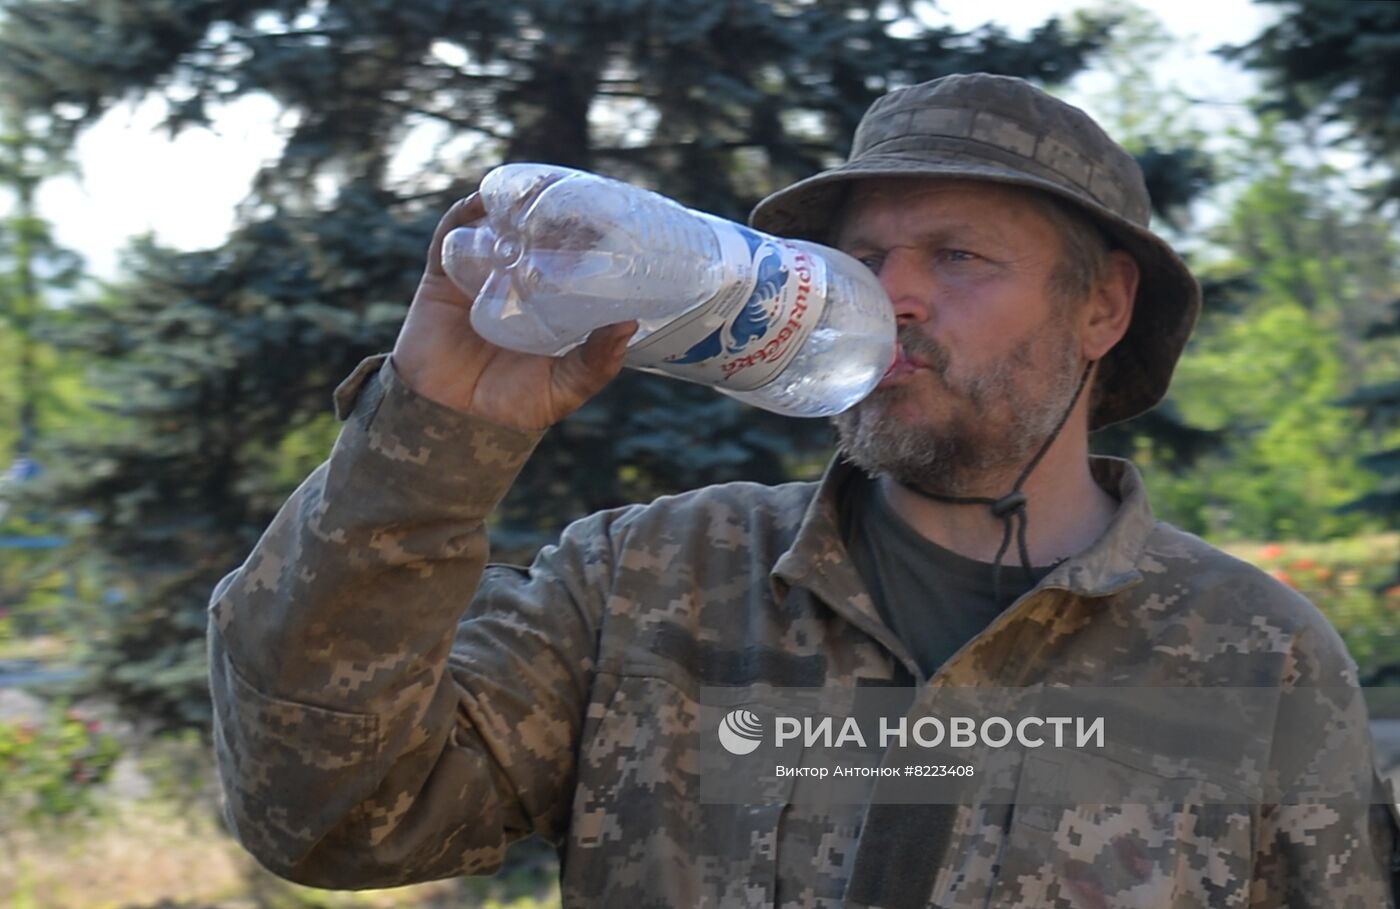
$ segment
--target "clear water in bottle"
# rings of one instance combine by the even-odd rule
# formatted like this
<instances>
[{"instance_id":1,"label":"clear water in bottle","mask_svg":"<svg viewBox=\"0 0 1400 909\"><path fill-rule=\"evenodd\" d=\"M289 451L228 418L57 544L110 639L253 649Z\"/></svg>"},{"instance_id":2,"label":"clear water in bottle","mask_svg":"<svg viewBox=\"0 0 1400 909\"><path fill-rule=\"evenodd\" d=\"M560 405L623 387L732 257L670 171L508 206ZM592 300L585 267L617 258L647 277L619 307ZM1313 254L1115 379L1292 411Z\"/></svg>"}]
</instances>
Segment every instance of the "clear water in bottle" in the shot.
<instances>
[{"instance_id":1,"label":"clear water in bottle","mask_svg":"<svg viewBox=\"0 0 1400 909\"><path fill-rule=\"evenodd\" d=\"M475 299L472 326L491 343L527 353L558 355L581 343L594 328L634 318L641 324L628 349L627 365L710 385L738 399L772 411L795 416L826 416L842 411L870 393L894 356L894 319L888 299L870 270L844 254L812 243L779 239L684 207L660 195L591 174L546 165L514 164L493 169L480 186L487 215L482 224L453 230L444 241L443 265L450 278Z\"/></svg>"}]
</instances>

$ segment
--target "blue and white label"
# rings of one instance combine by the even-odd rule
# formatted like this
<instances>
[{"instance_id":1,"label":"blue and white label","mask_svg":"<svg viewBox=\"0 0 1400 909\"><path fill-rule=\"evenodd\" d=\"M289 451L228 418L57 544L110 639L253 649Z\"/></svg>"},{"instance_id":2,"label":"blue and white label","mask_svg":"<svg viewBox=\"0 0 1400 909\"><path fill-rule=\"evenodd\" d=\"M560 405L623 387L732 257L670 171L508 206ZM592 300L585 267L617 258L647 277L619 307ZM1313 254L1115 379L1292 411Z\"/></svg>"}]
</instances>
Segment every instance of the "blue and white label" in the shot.
<instances>
[{"instance_id":1,"label":"blue and white label","mask_svg":"<svg viewBox=\"0 0 1400 909\"><path fill-rule=\"evenodd\" d=\"M827 300L825 264L800 247L720 219L709 219L721 244L724 262L739 265L718 295L631 347L627 356L627 365L733 390L749 391L773 381L785 368L819 322Z\"/></svg>"}]
</instances>

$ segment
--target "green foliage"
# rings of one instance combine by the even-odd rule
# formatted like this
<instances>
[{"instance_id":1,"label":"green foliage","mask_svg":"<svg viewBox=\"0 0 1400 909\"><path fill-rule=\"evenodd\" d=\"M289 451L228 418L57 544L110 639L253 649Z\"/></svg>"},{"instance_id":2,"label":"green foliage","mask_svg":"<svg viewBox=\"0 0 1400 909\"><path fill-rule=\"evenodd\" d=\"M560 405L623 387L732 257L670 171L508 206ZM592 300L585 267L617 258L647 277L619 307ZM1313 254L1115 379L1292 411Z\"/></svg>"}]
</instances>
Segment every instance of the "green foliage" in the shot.
<instances>
[{"instance_id":1,"label":"green foliage","mask_svg":"<svg viewBox=\"0 0 1400 909\"><path fill-rule=\"evenodd\" d=\"M1294 121L1335 123L1369 150L1372 163L1382 166L1388 175L1373 191L1381 206L1393 211L1400 198L1400 68L1394 64L1400 53L1400 4L1375 0L1267 0L1281 8L1281 19L1254 41L1232 52L1265 75L1271 90L1268 105ZM1352 391L1345 401L1361 409L1361 418L1377 432L1400 429L1400 394L1394 345L1388 345L1377 359L1391 367L1369 377L1374 384ZM1397 438L1393 430L1379 453L1371 454L1370 466L1383 477L1383 488L1356 499L1349 510L1362 510L1385 517L1394 527L1400 520L1400 458L1395 457ZM1400 332L1400 284L1392 278L1386 299L1398 301L1392 320L1375 319L1374 337ZM1399 565L1394 578L1400 582Z\"/></svg>"},{"instance_id":2,"label":"green foliage","mask_svg":"<svg viewBox=\"0 0 1400 909\"><path fill-rule=\"evenodd\" d=\"M1391 367L1380 380L1354 390L1339 403L1354 409L1360 421L1371 431L1372 450L1358 458L1359 466L1381 478L1378 485L1343 506L1343 513L1358 512L1381 516L1393 527L1400 524L1400 377L1395 365L1400 360L1400 320L1400 298L1390 306L1391 316L1372 325L1367 334L1376 358ZM1400 562L1390 582L1400 585Z\"/></svg>"},{"instance_id":3,"label":"green foliage","mask_svg":"<svg viewBox=\"0 0 1400 909\"><path fill-rule=\"evenodd\" d=\"M1368 486L1369 480L1350 458L1357 429L1355 416L1334 407L1345 380L1333 336L1320 330L1310 313L1295 300L1262 301L1248 312L1228 319L1197 344L1178 370L1175 396L1193 423L1230 434L1223 451L1202 458L1194 471L1177 476L1151 476L1162 512L1191 530L1222 538L1325 539L1360 529L1362 518L1336 514L1336 509Z\"/></svg>"},{"instance_id":4,"label":"green foliage","mask_svg":"<svg viewBox=\"0 0 1400 909\"><path fill-rule=\"evenodd\" d=\"M48 225L36 213L35 196L40 181L63 169L62 151L47 130L51 120L45 116L26 113L16 108L14 99L0 92L0 200L10 203L0 222L0 415L0 457L31 454L40 430L40 414L59 411L61 399L54 394L53 381L64 367L54 350L40 339L49 291L71 288L80 273L77 256L55 244Z\"/></svg>"},{"instance_id":5,"label":"green foliage","mask_svg":"<svg viewBox=\"0 0 1400 909\"><path fill-rule=\"evenodd\" d=\"M1235 137L1242 147L1223 167L1234 174L1231 205L1209 235L1216 261L1201 270L1206 286L1226 290L1225 305L1208 308L1174 379L1173 401L1189 424L1214 434L1222 443L1183 475L1148 474L1162 515L1191 530L1219 539L1329 539L1375 525L1361 514L1337 509L1373 487L1374 481L1353 457L1364 425L1357 415L1337 408L1336 403L1387 368L1363 353L1364 324L1391 290L1400 254L1390 225L1373 210L1347 194L1343 176L1310 151L1296 130L1267 120ZM1141 459L1153 464L1158 452L1143 449Z\"/></svg>"},{"instance_id":6,"label":"green foliage","mask_svg":"<svg viewBox=\"0 0 1400 909\"><path fill-rule=\"evenodd\" d=\"M35 483L31 475L42 470L43 444L83 415L80 367L48 341L45 333L65 316L51 306L51 296L71 289L80 274L78 257L55 242L47 223L36 214L35 197L42 180L66 169L62 149L49 130L52 118L19 110L8 93L0 89L0 608L9 614L10 640L0 641L0 653L31 656L36 643L75 620L74 599L81 584L82 569L59 554L66 531L63 518L42 504L24 501L24 488Z\"/></svg>"},{"instance_id":7,"label":"green foliage","mask_svg":"<svg viewBox=\"0 0 1400 909\"><path fill-rule=\"evenodd\" d=\"M105 781L121 752L121 748L112 736L102 731L100 722L60 705L54 707L45 721L40 723L13 723L0 721L0 829L20 822L43 823L65 819L80 812L91 813L95 810L94 791Z\"/></svg>"},{"instance_id":8,"label":"green foliage","mask_svg":"<svg viewBox=\"0 0 1400 909\"><path fill-rule=\"evenodd\" d=\"M84 582L81 567L70 563L48 546L59 546L62 538L54 537L52 525L28 520L21 514L10 514L0 522L1 549L0 554L0 611L7 617L0 627L9 627L9 635L0 631L0 658L10 655L22 655L24 642L37 637L64 634L78 616L73 604ZM19 548L27 544L45 548Z\"/></svg>"}]
</instances>

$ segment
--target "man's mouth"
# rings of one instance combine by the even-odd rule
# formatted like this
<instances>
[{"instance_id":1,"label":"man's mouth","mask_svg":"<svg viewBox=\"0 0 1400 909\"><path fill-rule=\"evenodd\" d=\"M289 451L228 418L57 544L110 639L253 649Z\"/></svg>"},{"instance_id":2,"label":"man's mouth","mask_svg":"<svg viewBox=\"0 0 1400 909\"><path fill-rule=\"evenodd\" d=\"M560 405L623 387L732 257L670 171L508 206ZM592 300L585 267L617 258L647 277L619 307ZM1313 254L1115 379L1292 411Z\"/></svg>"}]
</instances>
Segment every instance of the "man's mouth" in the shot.
<instances>
[{"instance_id":1,"label":"man's mouth","mask_svg":"<svg viewBox=\"0 0 1400 909\"><path fill-rule=\"evenodd\" d=\"M894 357L892 363L879 383L882 387L888 383L894 383L907 377L919 370L928 368L928 364L920 357L907 353L902 343L897 343Z\"/></svg>"}]
</instances>

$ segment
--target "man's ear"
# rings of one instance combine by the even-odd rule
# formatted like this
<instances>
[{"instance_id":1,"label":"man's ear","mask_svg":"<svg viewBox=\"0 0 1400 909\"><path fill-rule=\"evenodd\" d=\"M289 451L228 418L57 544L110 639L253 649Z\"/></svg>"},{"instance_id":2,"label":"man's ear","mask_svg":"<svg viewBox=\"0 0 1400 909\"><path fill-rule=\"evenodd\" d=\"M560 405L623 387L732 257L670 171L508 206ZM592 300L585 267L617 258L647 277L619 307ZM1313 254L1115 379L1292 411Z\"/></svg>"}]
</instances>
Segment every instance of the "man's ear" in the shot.
<instances>
[{"instance_id":1,"label":"man's ear","mask_svg":"<svg viewBox=\"0 0 1400 909\"><path fill-rule=\"evenodd\" d=\"M1081 355L1088 360L1099 360L1124 336L1131 321L1140 275L1138 264L1130 254L1122 250L1114 250L1109 253L1109 260L1100 278L1082 309L1080 319Z\"/></svg>"}]
</instances>

